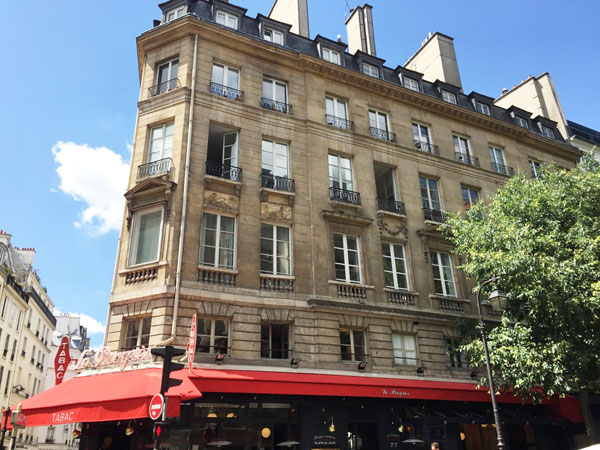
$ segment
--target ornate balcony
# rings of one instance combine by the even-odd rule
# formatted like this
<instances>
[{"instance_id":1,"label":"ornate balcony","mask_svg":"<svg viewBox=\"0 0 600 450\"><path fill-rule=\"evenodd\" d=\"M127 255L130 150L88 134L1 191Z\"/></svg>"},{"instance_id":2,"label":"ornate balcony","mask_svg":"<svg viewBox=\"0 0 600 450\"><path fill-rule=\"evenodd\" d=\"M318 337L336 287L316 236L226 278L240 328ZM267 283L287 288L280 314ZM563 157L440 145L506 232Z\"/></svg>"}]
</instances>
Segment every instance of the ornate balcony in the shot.
<instances>
[{"instance_id":1,"label":"ornate balcony","mask_svg":"<svg viewBox=\"0 0 600 450\"><path fill-rule=\"evenodd\" d=\"M514 174L514 169L511 167L498 163L492 162L492 170L497 173L509 176L513 176Z\"/></svg>"},{"instance_id":2,"label":"ornate balcony","mask_svg":"<svg viewBox=\"0 0 600 450\"><path fill-rule=\"evenodd\" d=\"M371 136L380 139L392 142L397 142L396 134L383 129L372 127L370 127L370 132Z\"/></svg>"},{"instance_id":3,"label":"ornate balcony","mask_svg":"<svg viewBox=\"0 0 600 450\"><path fill-rule=\"evenodd\" d=\"M389 303L407 306L416 306L417 294L411 292L389 288L385 288L384 290L387 294Z\"/></svg>"},{"instance_id":4,"label":"ornate balcony","mask_svg":"<svg viewBox=\"0 0 600 450\"><path fill-rule=\"evenodd\" d=\"M377 198L377 206L378 210L388 211L399 214L406 215L405 203L393 200Z\"/></svg>"},{"instance_id":5,"label":"ornate balcony","mask_svg":"<svg viewBox=\"0 0 600 450\"><path fill-rule=\"evenodd\" d=\"M264 274L260 274L260 290L266 291L283 292L294 292L294 277L289 277L276 275Z\"/></svg>"},{"instance_id":6,"label":"ornate balcony","mask_svg":"<svg viewBox=\"0 0 600 450\"><path fill-rule=\"evenodd\" d=\"M244 102L244 92L233 88L212 82L210 84L210 92L214 94L234 100Z\"/></svg>"},{"instance_id":7,"label":"ornate balcony","mask_svg":"<svg viewBox=\"0 0 600 450\"><path fill-rule=\"evenodd\" d=\"M261 104L262 108L266 109L280 112L285 114L292 115L293 111L292 105L285 103L280 102L270 99L262 97Z\"/></svg>"},{"instance_id":8,"label":"ornate balcony","mask_svg":"<svg viewBox=\"0 0 600 450\"><path fill-rule=\"evenodd\" d=\"M434 145L430 143L418 140L414 140L414 148L417 150L427 153L434 154L439 156L439 149L437 145Z\"/></svg>"},{"instance_id":9,"label":"ornate balcony","mask_svg":"<svg viewBox=\"0 0 600 450\"><path fill-rule=\"evenodd\" d=\"M334 187L330 187L330 200L338 201L355 205L361 205L360 193L352 191Z\"/></svg>"},{"instance_id":10,"label":"ornate balcony","mask_svg":"<svg viewBox=\"0 0 600 450\"><path fill-rule=\"evenodd\" d=\"M142 268L126 273L125 278L125 284L127 285L134 284L142 282L151 281L157 278L158 274L158 267L154 266L155 267Z\"/></svg>"},{"instance_id":11,"label":"ornate balcony","mask_svg":"<svg viewBox=\"0 0 600 450\"><path fill-rule=\"evenodd\" d=\"M153 86L149 89L149 93L151 97L153 97L167 92L177 88L181 86L178 79L172 79L159 84Z\"/></svg>"},{"instance_id":12,"label":"ornate balcony","mask_svg":"<svg viewBox=\"0 0 600 450\"><path fill-rule=\"evenodd\" d=\"M337 117L326 113L326 121L327 125L333 126L339 128L351 131L355 130L354 129L354 122L343 118Z\"/></svg>"},{"instance_id":13,"label":"ornate balcony","mask_svg":"<svg viewBox=\"0 0 600 450\"><path fill-rule=\"evenodd\" d=\"M349 283L337 283L337 294L339 297L346 298L355 299L362 303L366 302L367 296L367 287L361 285Z\"/></svg>"},{"instance_id":14,"label":"ornate balcony","mask_svg":"<svg viewBox=\"0 0 600 450\"><path fill-rule=\"evenodd\" d=\"M442 311L456 313L464 313L464 302L457 299L448 298L444 297L438 297L439 309Z\"/></svg>"},{"instance_id":15,"label":"ornate balcony","mask_svg":"<svg viewBox=\"0 0 600 450\"><path fill-rule=\"evenodd\" d=\"M212 268L204 267L198 267L198 281L202 283L209 284L225 286L236 286L237 271L233 271L225 269Z\"/></svg>"},{"instance_id":16,"label":"ornate balcony","mask_svg":"<svg viewBox=\"0 0 600 450\"><path fill-rule=\"evenodd\" d=\"M242 169L240 168L219 162L211 161L206 161L206 175L216 176L217 177L240 182L242 181Z\"/></svg>"},{"instance_id":17,"label":"ornate balcony","mask_svg":"<svg viewBox=\"0 0 600 450\"><path fill-rule=\"evenodd\" d=\"M441 223L445 223L446 221L446 216L444 212L442 211L427 208L423 208L424 215L424 219L428 221L431 221Z\"/></svg>"},{"instance_id":18,"label":"ornate balcony","mask_svg":"<svg viewBox=\"0 0 600 450\"><path fill-rule=\"evenodd\" d=\"M455 155L456 161L466 164L478 167L480 166L478 158L463 152L455 152Z\"/></svg>"},{"instance_id":19,"label":"ornate balcony","mask_svg":"<svg viewBox=\"0 0 600 450\"><path fill-rule=\"evenodd\" d=\"M295 182L293 179L285 177L280 177L268 174L261 174L261 186L265 188L288 192L295 192Z\"/></svg>"},{"instance_id":20,"label":"ornate balcony","mask_svg":"<svg viewBox=\"0 0 600 450\"><path fill-rule=\"evenodd\" d=\"M168 174L171 170L173 163L171 158L165 158L138 166L137 179L138 181L148 177L156 176L157 175Z\"/></svg>"}]
</instances>

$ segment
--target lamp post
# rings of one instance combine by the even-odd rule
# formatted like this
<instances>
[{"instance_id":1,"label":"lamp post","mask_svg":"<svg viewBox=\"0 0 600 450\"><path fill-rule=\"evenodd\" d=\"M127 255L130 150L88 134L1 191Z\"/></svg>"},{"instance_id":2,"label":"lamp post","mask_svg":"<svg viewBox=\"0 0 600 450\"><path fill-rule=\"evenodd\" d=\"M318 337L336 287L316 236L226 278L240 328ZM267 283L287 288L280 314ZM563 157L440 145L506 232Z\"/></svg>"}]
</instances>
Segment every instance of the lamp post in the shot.
<instances>
[{"instance_id":1,"label":"lamp post","mask_svg":"<svg viewBox=\"0 0 600 450\"><path fill-rule=\"evenodd\" d=\"M495 395L495 386L493 378L486 335L482 310L481 293L484 286L491 283L494 283L499 279L495 276L490 279L482 283L477 293L477 303L479 318L479 326L484 349L485 358L488 380L496 428L497 438L497 444L498 450L505 450L505 445L503 439L499 411ZM495 298L499 300L500 296L499 291L494 291Z\"/></svg>"}]
</instances>

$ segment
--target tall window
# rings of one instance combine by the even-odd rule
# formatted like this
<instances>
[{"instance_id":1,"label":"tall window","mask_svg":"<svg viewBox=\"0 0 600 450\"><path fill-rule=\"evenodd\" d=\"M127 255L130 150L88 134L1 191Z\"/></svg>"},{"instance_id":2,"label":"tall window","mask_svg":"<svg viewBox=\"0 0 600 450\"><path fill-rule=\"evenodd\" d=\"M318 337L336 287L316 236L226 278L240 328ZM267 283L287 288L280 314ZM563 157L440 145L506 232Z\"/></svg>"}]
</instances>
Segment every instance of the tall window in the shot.
<instances>
[{"instance_id":1,"label":"tall window","mask_svg":"<svg viewBox=\"0 0 600 450\"><path fill-rule=\"evenodd\" d=\"M504 174L508 174L508 170L506 166L504 157L502 149L493 146L489 146L490 156L492 164L492 168L495 172Z\"/></svg>"},{"instance_id":2,"label":"tall window","mask_svg":"<svg viewBox=\"0 0 600 450\"><path fill-rule=\"evenodd\" d=\"M235 16L230 14L223 11L217 11L216 18L216 22L221 25L231 28L236 29L238 28L238 18Z\"/></svg>"},{"instance_id":3,"label":"tall window","mask_svg":"<svg viewBox=\"0 0 600 450\"><path fill-rule=\"evenodd\" d=\"M228 269L234 269L235 263L235 218L209 213L204 213L203 216L201 236L200 263L204 265Z\"/></svg>"},{"instance_id":4,"label":"tall window","mask_svg":"<svg viewBox=\"0 0 600 450\"><path fill-rule=\"evenodd\" d=\"M451 258L449 254L434 251L430 251L430 257L432 266L435 289L436 294L451 297L457 297L452 267Z\"/></svg>"},{"instance_id":5,"label":"tall window","mask_svg":"<svg viewBox=\"0 0 600 450\"><path fill-rule=\"evenodd\" d=\"M418 81L412 78L408 77L403 77L402 82L403 86L414 91L419 91L419 85Z\"/></svg>"},{"instance_id":6,"label":"tall window","mask_svg":"<svg viewBox=\"0 0 600 450\"><path fill-rule=\"evenodd\" d=\"M427 144L431 144L431 141L429 129L427 126L417 123L413 122L412 124L413 132L413 136L414 140L423 143Z\"/></svg>"},{"instance_id":7,"label":"tall window","mask_svg":"<svg viewBox=\"0 0 600 450\"><path fill-rule=\"evenodd\" d=\"M336 280L351 283L361 283L359 242L357 237L343 234L334 233L334 253Z\"/></svg>"},{"instance_id":8,"label":"tall window","mask_svg":"<svg viewBox=\"0 0 600 450\"><path fill-rule=\"evenodd\" d=\"M465 207L468 209L476 202L479 200L479 190L474 188L465 186L461 186L461 191Z\"/></svg>"},{"instance_id":9,"label":"tall window","mask_svg":"<svg viewBox=\"0 0 600 450\"><path fill-rule=\"evenodd\" d=\"M540 176L541 172L541 164L539 161L533 160L529 160L530 167L532 178L537 178Z\"/></svg>"},{"instance_id":10,"label":"tall window","mask_svg":"<svg viewBox=\"0 0 600 450\"><path fill-rule=\"evenodd\" d=\"M353 189L353 182L351 160L348 158L336 155L328 154L329 176L329 185L334 188L352 191Z\"/></svg>"},{"instance_id":11,"label":"tall window","mask_svg":"<svg viewBox=\"0 0 600 450\"><path fill-rule=\"evenodd\" d=\"M389 126L388 117L385 113L374 110L369 110L369 115L370 127L373 129L382 130L389 133Z\"/></svg>"},{"instance_id":12,"label":"tall window","mask_svg":"<svg viewBox=\"0 0 600 450\"><path fill-rule=\"evenodd\" d=\"M419 178L420 186L423 208L437 211L441 211L441 205L440 200L437 180L431 178L420 176Z\"/></svg>"},{"instance_id":13,"label":"tall window","mask_svg":"<svg viewBox=\"0 0 600 450\"><path fill-rule=\"evenodd\" d=\"M447 352L448 357L450 366L454 368L468 368L468 358L465 352L460 350L460 342L457 338L446 338Z\"/></svg>"},{"instance_id":14,"label":"tall window","mask_svg":"<svg viewBox=\"0 0 600 450\"><path fill-rule=\"evenodd\" d=\"M278 177L283 177L287 178L289 175L289 169L288 146L285 144L266 140L262 140L262 175L272 175Z\"/></svg>"},{"instance_id":15,"label":"tall window","mask_svg":"<svg viewBox=\"0 0 600 450\"><path fill-rule=\"evenodd\" d=\"M287 104L287 84L283 82L271 79L265 78L263 80L263 98L277 102Z\"/></svg>"},{"instance_id":16,"label":"tall window","mask_svg":"<svg viewBox=\"0 0 600 450\"><path fill-rule=\"evenodd\" d=\"M234 98L235 99L238 94L239 86L239 70L220 64L213 64L212 79L211 92L230 98Z\"/></svg>"},{"instance_id":17,"label":"tall window","mask_svg":"<svg viewBox=\"0 0 600 450\"><path fill-rule=\"evenodd\" d=\"M384 268L384 275L385 285L387 288L409 290L407 267L406 264L405 250L403 245L384 242L382 244L382 249Z\"/></svg>"},{"instance_id":18,"label":"tall window","mask_svg":"<svg viewBox=\"0 0 600 450\"><path fill-rule=\"evenodd\" d=\"M6 357L8 353L10 342L10 335L7 334L6 336L4 349L3 352L3 357Z\"/></svg>"},{"instance_id":19,"label":"tall window","mask_svg":"<svg viewBox=\"0 0 600 450\"><path fill-rule=\"evenodd\" d=\"M276 44L283 45L284 43L284 35L281 31L270 29L265 29L263 35L265 40Z\"/></svg>"},{"instance_id":20,"label":"tall window","mask_svg":"<svg viewBox=\"0 0 600 450\"><path fill-rule=\"evenodd\" d=\"M340 65L341 64L341 60L340 53L336 51L324 47L322 50L322 58L327 61Z\"/></svg>"},{"instance_id":21,"label":"tall window","mask_svg":"<svg viewBox=\"0 0 600 450\"><path fill-rule=\"evenodd\" d=\"M152 128L150 132L150 138L148 154L148 162L152 162L171 157L173 138L174 123L172 122L167 124L162 125Z\"/></svg>"},{"instance_id":22,"label":"tall window","mask_svg":"<svg viewBox=\"0 0 600 450\"><path fill-rule=\"evenodd\" d=\"M489 105L476 101L476 110L481 113L489 116L491 115L490 113L490 109Z\"/></svg>"},{"instance_id":23,"label":"tall window","mask_svg":"<svg viewBox=\"0 0 600 450\"><path fill-rule=\"evenodd\" d=\"M379 78L379 68L371 64L367 63L363 63L362 66L362 71L363 73L376 78Z\"/></svg>"},{"instance_id":24,"label":"tall window","mask_svg":"<svg viewBox=\"0 0 600 450\"><path fill-rule=\"evenodd\" d=\"M151 327L151 318L149 317L127 321L126 335L123 350L130 350L141 347L148 347Z\"/></svg>"},{"instance_id":25,"label":"tall window","mask_svg":"<svg viewBox=\"0 0 600 450\"><path fill-rule=\"evenodd\" d=\"M10 382L11 375L11 371L9 370L7 373L6 384L5 383L4 395L6 396L8 394Z\"/></svg>"},{"instance_id":26,"label":"tall window","mask_svg":"<svg viewBox=\"0 0 600 450\"><path fill-rule=\"evenodd\" d=\"M196 352L201 353L216 353L225 355L228 354L229 332L229 322L225 320L202 318L197 318L197 335Z\"/></svg>"},{"instance_id":27,"label":"tall window","mask_svg":"<svg viewBox=\"0 0 600 450\"><path fill-rule=\"evenodd\" d=\"M447 102L452 104L457 105L457 98L455 93L444 90L442 90L442 99Z\"/></svg>"},{"instance_id":28,"label":"tall window","mask_svg":"<svg viewBox=\"0 0 600 450\"><path fill-rule=\"evenodd\" d=\"M376 185L377 199L382 200L395 201L397 198L395 183L395 169L385 165L374 163L374 172Z\"/></svg>"},{"instance_id":29,"label":"tall window","mask_svg":"<svg viewBox=\"0 0 600 450\"><path fill-rule=\"evenodd\" d=\"M278 359L287 359L289 352L289 324L261 324L261 358Z\"/></svg>"},{"instance_id":30,"label":"tall window","mask_svg":"<svg viewBox=\"0 0 600 450\"><path fill-rule=\"evenodd\" d=\"M326 113L328 116L332 116L332 118L340 118L346 120L348 119L347 105L346 101L330 96L326 96ZM330 123L329 117L328 120L328 124L336 124L334 123Z\"/></svg>"},{"instance_id":31,"label":"tall window","mask_svg":"<svg viewBox=\"0 0 600 450\"><path fill-rule=\"evenodd\" d=\"M10 359L11 362L14 361L16 353L17 345L17 341L18 340L14 339L11 352Z\"/></svg>"},{"instance_id":32,"label":"tall window","mask_svg":"<svg viewBox=\"0 0 600 450\"><path fill-rule=\"evenodd\" d=\"M453 137L455 152L459 153L466 156L471 156L471 152L468 138L456 135L453 135Z\"/></svg>"},{"instance_id":33,"label":"tall window","mask_svg":"<svg viewBox=\"0 0 600 450\"><path fill-rule=\"evenodd\" d=\"M2 308L0 316L2 318L6 317L5 316L6 311L8 302L8 297L5 297L2 306Z\"/></svg>"},{"instance_id":34,"label":"tall window","mask_svg":"<svg viewBox=\"0 0 600 450\"><path fill-rule=\"evenodd\" d=\"M172 60L161 64L157 67L157 73L156 86L154 90L153 94L156 95L166 92L177 87L177 83L178 65L179 61L177 58Z\"/></svg>"},{"instance_id":35,"label":"tall window","mask_svg":"<svg viewBox=\"0 0 600 450\"><path fill-rule=\"evenodd\" d=\"M290 228L286 227L267 224L261 224L261 273L277 275L291 275L290 235Z\"/></svg>"},{"instance_id":36,"label":"tall window","mask_svg":"<svg viewBox=\"0 0 600 450\"><path fill-rule=\"evenodd\" d=\"M524 118L519 116L515 116L515 121L517 125L526 129L530 129L529 128L528 120Z\"/></svg>"},{"instance_id":37,"label":"tall window","mask_svg":"<svg viewBox=\"0 0 600 450\"><path fill-rule=\"evenodd\" d=\"M163 218L163 208L152 208L154 209L134 212L133 219L132 232L130 245L129 262L130 266L157 261L160 256L161 235Z\"/></svg>"},{"instance_id":38,"label":"tall window","mask_svg":"<svg viewBox=\"0 0 600 450\"><path fill-rule=\"evenodd\" d=\"M363 331L358 330L342 329L340 332L341 360L344 361L367 361L365 336Z\"/></svg>"},{"instance_id":39,"label":"tall window","mask_svg":"<svg viewBox=\"0 0 600 450\"><path fill-rule=\"evenodd\" d=\"M417 361L416 340L414 335L406 334L393 334L392 339L394 359L394 363L400 365L417 365Z\"/></svg>"}]
</instances>

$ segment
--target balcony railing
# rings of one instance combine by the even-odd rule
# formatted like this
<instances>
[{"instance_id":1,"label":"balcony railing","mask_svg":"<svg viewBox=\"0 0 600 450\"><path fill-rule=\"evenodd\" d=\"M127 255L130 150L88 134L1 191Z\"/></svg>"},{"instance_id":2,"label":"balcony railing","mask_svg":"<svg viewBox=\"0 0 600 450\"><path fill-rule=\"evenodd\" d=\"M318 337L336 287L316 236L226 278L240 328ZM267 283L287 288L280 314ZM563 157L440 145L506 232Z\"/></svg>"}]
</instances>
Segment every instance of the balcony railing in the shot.
<instances>
[{"instance_id":1,"label":"balcony railing","mask_svg":"<svg viewBox=\"0 0 600 450\"><path fill-rule=\"evenodd\" d=\"M513 168L499 163L493 162L492 163L492 169L494 172L510 176L514 176L514 170Z\"/></svg>"},{"instance_id":2,"label":"balcony railing","mask_svg":"<svg viewBox=\"0 0 600 450\"><path fill-rule=\"evenodd\" d=\"M12 287L23 300L27 303L29 302L29 297L22 287L18 284L16 280L12 275L8 275L7 280L7 284Z\"/></svg>"},{"instance_id":3,"label":"balcony railing","mask_svg":"<svg viewBox=\"0 0 600 450\"><path fill-rule=\"evenodd\" d=\"M231 180L241 182L242 178L242 169L240 168L219 162L211 161L206 161L206 174L209 175Z\"/></svg>"},{"instance_id":4,"label":"balcony railing","mask_svg":"<svg viewBox=\"0 0 600 450\"><path fill-rule=\"evenodd\" d=\"M138 166L137 180L139 180L157 175L165 174L169 173L173 164L171 158L164 158L159 160Z\"/></svg>"},{"instance_id":5,"label":"balcony railing","mask_svg":"<svg viewBox=\"0 0 600 450\"><path fill-rule=\"evenodd\" d=\"M354 129L354 122L346 119L328 114L326 114L326 121L327 125L334 126L343 129L353 131Z\"/></svg>"},{"instance_id":6,"label":"balcony railing","mask_svg":"<svg viewBox=\"0 0 600 450\"><path fill-rule=\"evenodd\" d=\"M233 88L212 82L210 84L210 92L214 94L228 98L234 100L240 101L244 102L244 92Z\"/></svg>"},{"instance_id":7,"label":"balcony railing","mask_svg":"<svg viewBox=\"0 0 600 450\"><path fill-rule=\"evenodd\" d=\"M226 286L235 286L236 284L237 272L226 271L219 269L213 268L202 267L198 269L198 281L202 283Z\"/></svg>"},{"instance_id":8,"label":"balcony railing","mask_svg":"<svg viewBox=\"0 0 600 450\"><path fill-rule=\"evenodd\" d=\"M178 79L172 79L156 85L155 85L148 89L151 97L162 94L181 86Z\"/></svg>"},{"instance_id":9,"label":"balcony railing","mask_svg":"<svg viewBox=\"0 0 600 450\"><path fill-rule=\"evenodd\" d=\"M265 291L286 292L294 292L294 279L290 277L284 277L272 275L264 274L260 274L260 289Z\"/></svg>"},{"instance_id":10,"label":"balcony railing","mask_svg":"<svg viewBox=\"0 0 600 450\"><path fill-rule=\"evenodd\" d=\"M139 283L144 282L151 281L157 278L158 274L158 267L149 267L147 268L141 268L137 270L129 272L126 275L125 284L127 285Z\"/></svg>"},{"instance_id":11,"label":"balcony railing","mask_svg":"<svg viewBox=\"0 0 600 450\"><path fill-rule=\"evenodd\" d=\"M480 166L478 158L463 152L455 152L455 155L456 161L466 164L478 167Z\"/></svg>"},{"instance_id":12,"label":"balcony railing","mask_svg":"<svg viewBox=\"0 0 600 450\"><path fill-rule=\"evenodd\" d=\"M379 210L387 211L399 214L406 215L405 203L393 200L387 199L377 198L378 211Z\"/></svg>"},{"instance_id":13,"label":"balcony railing","mask_svg":"<svg viewBox=\"0 0 600 450\"><path fill-rule=\"evenodd\" d=\"M414 140L414 148L417 150L427 153L434 154L439 156L439 149L437 145L434 145L430 143L418 140Z\"/></svg>"},{"instance_id":14,"label":"balcony railing","mask_svg":"<svg viewBox=\"0 0 600 450\"><path fill-rule=\"evenodd\" d=\"M361 205L360 193L352 191L334 187L330 187L330 199L333 200L356 205Z\"/></svg>"},{"instance_id":15,"label":"balcony railing","mask_svg":"<svg viewBox=\"0 0 600 450\"><path fill-rule=\"evenodd\" d=\"M391 288L386 288L389 303L402 305L409 306L416 306L416 301L417 295L413 293L400 290L390 289Z\"/></svg>"},{"instance_id":16,"label":"balcony railing","mask_svg":"<svg viewBox=\"0 0 600 450\"><path fill-rule=\"evenodd\" d=\"M261 186L267 188L273 189L281 191L291 192L295 192L295 182L293 179L285 177L280 177L268 174L261 174Z\"/></svg>"},{"instance_id":17,"label":"balcony railing","mask_svg":"<svg viewBox=\"0 0 600 450\"><path fill-rule=\"evenodd\" d=\"M292 105L285 103L280 102L270 99L262 97L261 104L262 108L266 109L280 112L285 114L292 115L293 111Z\"/></svg>"},{"instance_id":18,"label":"balcony railing","mask_svg":"<svg viewBox=\"0 0 600 450\"><path fill-rule=\"evenodd\" d=\"M444 212L443 211L426 208L423 208L424 216L425 220L441 223L445 223L446 221L446 216Z\"/></svg>"},{"instance_id":19,"label":"balcony railing","mask_svg":"<svg viewBox=\"0 0 600 450\"><path fill-rule=\"evenodd\" d=\"M446 312L463 313L464 311L464 302L455 299L445 298L438 298L439 304L439 309Z\"/></svg>"},{"instance_id":20,"label":"balcony railing","mask_svg":"<svg viewBox=\"0 0 600 450\"><path fill-rule=\"evenodd\" d=\"M357 285L349 283L347 284L343 283L339 283L337 286L337 294L339 297L359 300L360 303L363 303L367 298L367 289L365 286Z\"/></svg>"},{"instance_id":21,"label":"balcony railing","mask_svg":"<svg viewBox=\"0 0 600 450\"><path fill-rule=\"evenodd\" d=\"M372 127L370 127L370 132L371 136L380 139L392 142L396 142L397 141L396 134L383 129Z\"/></svg>"}]
</instances>

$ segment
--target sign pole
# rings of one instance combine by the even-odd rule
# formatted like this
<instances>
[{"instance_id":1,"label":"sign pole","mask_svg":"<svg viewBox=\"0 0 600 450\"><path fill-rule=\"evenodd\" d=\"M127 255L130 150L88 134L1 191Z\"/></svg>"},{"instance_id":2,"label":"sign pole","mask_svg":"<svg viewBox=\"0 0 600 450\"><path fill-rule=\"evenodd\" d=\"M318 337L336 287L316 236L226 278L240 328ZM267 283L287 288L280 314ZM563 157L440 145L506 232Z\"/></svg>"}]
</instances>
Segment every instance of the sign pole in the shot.
<instances>
[{"instance_id":1,"label":"sign pole","mask_svg":"<svg viewBox=\"0 0 600 450\"><path fill-rule=\"evenodd\" d=\"M4 443L5 435L7 430L8 420L11 414L10 406L9 408L8 406L5 410L4 424L1 431L0 440L0 450L4 450Z\"/></svg>"},{"instance_id":2,"label":"sign pole","mask_svg":"<svg viewBox=\"0 0 600 450\"><path fill-rule=\"evenodd\" d=\"M10 442L9 440L9 445L8 449L10 450L14 450L16 441L17 432L17 428L18 428L15 423L12 428ZM22 406L19 402L16 412L17 419L20 414L21 414Z\"/></svg>"}]
</instances>

